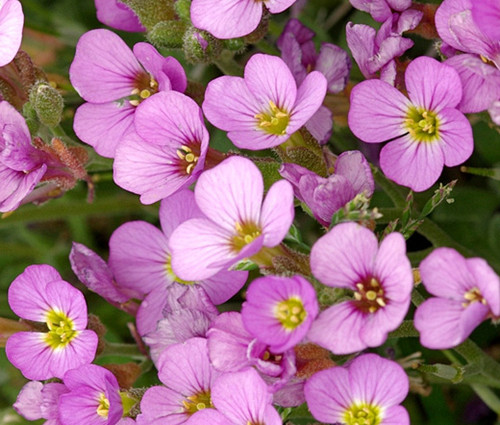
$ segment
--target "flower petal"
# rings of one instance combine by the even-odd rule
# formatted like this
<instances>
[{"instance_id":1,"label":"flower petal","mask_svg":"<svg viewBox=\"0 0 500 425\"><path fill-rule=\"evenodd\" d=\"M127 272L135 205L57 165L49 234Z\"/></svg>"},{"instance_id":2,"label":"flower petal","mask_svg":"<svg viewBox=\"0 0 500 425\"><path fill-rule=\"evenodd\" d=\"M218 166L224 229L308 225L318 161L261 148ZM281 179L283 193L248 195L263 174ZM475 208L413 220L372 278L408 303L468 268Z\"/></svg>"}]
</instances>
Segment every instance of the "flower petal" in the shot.
<instances>
[{"instance_id":1,"label":"flower petal","mask_svg":"<svg viewBox=\"0 0 500 425\"><path fill-rule=\"evenodd\" d=\"M423 142L419 142L412 139L410 135L406 135L389 143L382 148L380 155L380 165L385 175L392 180L401 185L409 187L418 192L423 191L431 187L438 179L442 171L444 163L444 157L442 145L441 141Z\"/></svg>"},{"instance_id":2,"label":"flower petal","mask_svg":"<svg viewBox=\"0 0 500 425\"><path fill-rule=\"evenodd\" d=\"M439 62L433 58L421 56L415 59L409 64L405 74L405 82L409 97L414 104L418 107L422 107L431 111L438 112L444 108L452 108L457 106L462 97L462 85L458 73L451 67Z\"/></svg>"},{"instance_id":3,"label":"flower petal","mask_svg":"<svg viewBox=\"0 0 500 425\"><path fill-rule=\"evenodd\" d=\"M351 92L351 103L348 118L349 127L356 136L365 142L370 143L380 143L402 135L407 132L404 126L404 122L410 102L396 89L387 83L377 80L368 80L360 83L353 88Z\"/></svg>"}]
</instances>

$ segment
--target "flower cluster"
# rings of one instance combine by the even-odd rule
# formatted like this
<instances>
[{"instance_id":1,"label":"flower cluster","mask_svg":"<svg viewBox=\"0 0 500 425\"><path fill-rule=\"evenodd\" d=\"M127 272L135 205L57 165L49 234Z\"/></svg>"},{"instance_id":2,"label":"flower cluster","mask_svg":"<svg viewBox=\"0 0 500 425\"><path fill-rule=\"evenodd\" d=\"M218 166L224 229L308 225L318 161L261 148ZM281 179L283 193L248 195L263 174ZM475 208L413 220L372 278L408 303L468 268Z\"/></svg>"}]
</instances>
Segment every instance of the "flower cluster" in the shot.
<instances>
[{"instance_id":1,"label":"flower cluster","mask_svg":"<svg viewBox=\"0 0 500 425\"><path fill-rule=\"evenodd\" d=\"M9 284L7 300L18 321L0 318L0 344L4 342L7 359L27 380L12 407L27 420L46 420L47 425L207 425L274 425L319 422L348 425L410 425L410 415L403 404L410 390L426 395L428 376L468 384L493 407L500 404L487 386L500 387L500 367L468 339L479 323L500 318L500 266L470 254L435 224L433 213L458 183L441 184L451 175L465 185L463 170L498 179L498 169L457 168L473 155L477 121L488 120L487 129L500 123L500 8L496 1L445 0L438 6L406 0L351 0L346 7L369 13L378 27L346 21L342 24L349 52L329 42L329 31L309 28L299 19L310 5L301 0L95 0L97 20L112 28L136 33L127 41L146 36L132 47L111 29L92 29L79 37L68 78L83 103L79 105L19 51L24 18L18 0L0 0L0 211L5 218L22 205L59 197L83 180L102 211L133 212L104 235L93 221L95 235L84 237L80 218L71 221L71 234L77 235L68 258L76 279L48 264L30 265ZM417 337L424 348L446 351L456 365L426 364L421 352L411 353L397 337ZM438 40L439 54L416 56L414 33ZM99 308L106 303L120 311L115 323ZM63 203L58 216L87 214ZM66 119L73 114L73 132L82 144L66 134ZM327 19L333 28L347 11L342 8ZM60 266L58 250L39 257ZM291 17L281 26L272 16L283 12ZM109 238L108 258L100 256L107 248L94 242ZM488 229L498 236L498 214ZM130 335L115 330L126 320ZM470 116L489 109L490 114Z\"/></svg>"}]
</instances>

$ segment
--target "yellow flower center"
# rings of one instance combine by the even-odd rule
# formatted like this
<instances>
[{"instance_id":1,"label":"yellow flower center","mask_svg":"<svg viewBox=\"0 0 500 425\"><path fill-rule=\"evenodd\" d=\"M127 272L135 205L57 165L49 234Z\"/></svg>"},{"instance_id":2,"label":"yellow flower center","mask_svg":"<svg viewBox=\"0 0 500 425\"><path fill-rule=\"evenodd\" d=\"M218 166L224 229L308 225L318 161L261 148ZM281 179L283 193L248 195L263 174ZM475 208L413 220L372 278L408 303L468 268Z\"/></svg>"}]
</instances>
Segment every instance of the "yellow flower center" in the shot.
<instances>
[{"instance_id":1,"label":"yellow flower center","mask_svg":"<svg viewBox=\"0 0 500 425\"><path fill-rule=\"evenodd\" d=\"M144 100L148 98L152 95L158 92L158 83L153 77L148 74L143 72L137 75L135 79L134 88L131 92L129 98L128 96L129 102L132 106L137 106Z\"/></svg>"},{"instance_id":2,"label":"yellow flower center","mask_svg":"<svg viewBox=\"0 0 500 425\"><path fill-rule=\"evenodd\" d=\"M256 224L251 222L249 223L239 223L237 222L235 226L236 230L236 235L234 235L231 242L231 246L234 251L239 252L245 246L250 243L254 240L261 235L261 228Z\"/></svg>"},{"instance_id":3,"label":"yellow flower center","mask_svg":"<svg viewBox=\"0 0 500 425\"><path fill-rule=\"evenodd\" d=\"M269 109L256 115L257 123L258 128L262 129L267 133L277 135L285 135L287 127L289 123L290 117L289 113L284 109L280 108L275 105L273 101L269 101Z\"/></svg>"},{"instance_id":4,"label":"yellow flower center","mask_svg":"<svg viewBox=\"0 0 500 425\"><path fill-rule=\"evenodd\" d=\"M54 349L64 348L68 344L75 338L78 332L74 327L74 322L67 316L62 311L50 310L46 316L46 323L49 330L45 336L45 340L50 347Z\"/></svg>"},{"instance_id":5,"label":"yellow flower center","mask_svg":"<svg viewBox=\"0 0 500 425\"><path fill-rule=\"evenodd\" d=\"M463 307L467 307L473 303L476 302L480 302L486 305L487 304L486 300L485 300L477 287L475 287L465 293L464 296L465 302L461 303Z\"/></svg>"},{"instance_id":6,"label":"yellow flower center","mask_svg":"<svg viewBox=\"0 0 500 425\"><path fill-rule=\"evenodd\" d=\"M361 403L359 404L354 404L345 411L343 417L343 422L347 425L379 425L381 421L380 407L365 403Z\"/></svg>"},{"instance_id":7,"label":"yellow flower center","mask_svg":"<svg viewBox=\"0 0 500 425\"><path fill-rule=\"evenodd\" d=\"M436 113L432 111L412 106L408 111L405 121L406 127L412 138L419 142L432 142L439 138L439 132L440 122Z\"/></svg>"},{"instance_id":8,"label":"yellow flower center","mask_svg":"<svg viewBox=\"0 0 500 425\"><path fill-rule=\"evenodd\" d=\"M189 397L182 401L185 411L187 414L191 415L195 413L200 410L207 408L213 408L213 404L212 404L210 391L203 391Z\"/></svg>"},{"instance_id":9,"label":"yellow flower center","mask_svg":"<svg viewBox=\"0 0 500 425\"><path fill-rule=\"evenodd\" d=\"M386 300L384 296L384 292L377 279L373 277L362 282L356 284L357 291L354 292L354 296L356 305L360 310L366 313L375 313L377 310L386 306Z\"/></svg>"},{"instance_id":10,"label":"yellow flower center","mask_svg":"<svg viewBox=\"0 0 500 425\"><path fill-rule=\"evenodd\" d=\"M98 401L97 414L102 417L104 418L108 418L109 410L110 406L109 401L106 397L104 393L101 393Z\"/></svg>"},{"instance_id":11,"label":"yellow flower center","mask_svg":"<svg viewBox=\"0 0 500 425\"><path fill-rule=\"evenodd\" d=\"M305 309L301 300L297 297L293 297L281 302L277 304L275 311L275 317L278 319L285 329L292 330L299 326L304 321L307 316L307 313Z\"/></svg>"},{"instance_id":12,"label":"yellow flower center","mask_svg":"<svg viewBox=\"0 0 500 425\"><path fill-rule=\"evenodd\" d=\"M183 145L177 149L177 155L180 160L179 167L182 173L185 173L185 175L190 175L195 167L199 158L200 152L200 144L196 142L191 147Z\"/></svg>"}]
</instances>

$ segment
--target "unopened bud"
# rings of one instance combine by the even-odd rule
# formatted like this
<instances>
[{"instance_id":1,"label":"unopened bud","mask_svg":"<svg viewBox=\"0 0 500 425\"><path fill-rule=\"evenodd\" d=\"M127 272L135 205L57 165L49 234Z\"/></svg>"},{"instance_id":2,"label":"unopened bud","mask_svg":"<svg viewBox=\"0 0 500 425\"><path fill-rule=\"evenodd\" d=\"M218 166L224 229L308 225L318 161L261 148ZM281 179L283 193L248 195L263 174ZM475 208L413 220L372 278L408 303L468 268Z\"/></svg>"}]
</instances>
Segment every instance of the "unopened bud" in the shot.
<instances>
[{"instance_id":1,"label":"unopened bud","mask_svg":"<svg viewBox=\"0 0 500 425\"><path fill-rule=\"evenodd\" d=\"M191 27L184 33L183 46L186 58L188 60L193 63L204 62L210 62L218 58L222 50L222 42L207 32Z\"/></svg>"},{"instance_id":2,"label":"unopened bud","mask_svg":"<svg viewBox=\"0 0 500 425\"><path fill-rule=\"evenodd\" d=\"M157 47L174 48L181 48L183 44L183 39L187 26L183 21L178 20L176 21L162 21L155 25L147 35L148 40Z\"/></svg>"},{"instance_id":3,"label":"unopened bud","mask_svg":"<svg viewBox=\"0 0 500 425\"><path fill-rule=\"evenodd\" d=\"M29 96L29 100L41 123L49 127L55 127L60 123L63 111L64 104L62 96L56 89L46 82L39 82L32 86Z\"/></svg>"},{"instance_id":4,"label":"unopened bud","mask_svg":"<svg viewBox=\"0 0 500 425\"><path fill-rule=\"evenodd\" d=\"M174 0L120 0L132 9L138 17L143 26L147 28L150 32L159 22L168 21L175 19L175 12L173 4Z\"/></svg>"}]
</instances>

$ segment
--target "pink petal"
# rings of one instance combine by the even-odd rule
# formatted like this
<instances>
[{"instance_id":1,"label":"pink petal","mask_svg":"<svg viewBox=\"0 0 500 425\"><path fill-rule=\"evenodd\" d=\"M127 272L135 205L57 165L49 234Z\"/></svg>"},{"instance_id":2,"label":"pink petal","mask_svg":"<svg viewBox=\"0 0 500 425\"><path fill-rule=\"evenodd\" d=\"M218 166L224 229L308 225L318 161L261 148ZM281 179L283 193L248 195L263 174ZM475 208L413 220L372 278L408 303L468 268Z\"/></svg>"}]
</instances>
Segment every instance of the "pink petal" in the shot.
<instances>
[{"instance_id":1,"label":"pink petal","mask_svg":"<svg viewBox=\"0 0 500 425\"><path fill-rule=\"evenodd\" d=\"M99 104L91 103L85 103L78 108L75 114L73 127L76 134L82 141L90 145L102 156L114 159L117 147L123 140L127 136L131 133L135 133L134 118L135 108L126 101L122 103L112 102Z\"/></svg>"},{"instance_id":2,"label":"pink petal","mask_svg":"<svg viewBox=\"0 0 500 425\"><path fill-rule=\"evenodd\" d=\"M371 231L352 222L350 223L342 223L336 226L328 233L317 241L311 249L311 269L315 277L324 284L329 286L355 289L355 284L372 275L374 262L378 248L377 238Z\"/></svg>"},{"instance_id":3,"label":"pink petal","mask_svg":"<svg viewBox=\"0 0 500 425\"><path fill-rule=\"evenodd\" d=\"M248 34L258 27L262 14L262 5L258 2L251 0L220 0L215 3L211 0L193 0L190 11L193 24L196 28L203 29L209 32L216 37L222 39L226 39L240 37Z\"/></svg>"},{"instance_id":4,"label":"pink petal","mask_svg":"<svg viewBox=\"0 0 500 425\"><path fill-rule=\"evenodd\" d=\"M429 57L418 57L409 64L405 74L405 82L409 97L414 104L418 107L422 107L431 111L438 112L444 108L452 108L457 106L462 97L462 85L458 73L451 67Z\"/></svg>"},{"instance_id":5,"label":"pink petal","mask_svg":"<svg viewBox=\"0 0 500 425\"><path fill-rule=\"evenodd\" d=\"M249 160L242 157L234 156L226 159L216 167L203 173L200 177L195 189L195 199L202 212L211 220L232 234L236 233L236 224L253 223L260 224L260 213L264 188L262 176L258 168Z\"/></svg>"},{"instance_id":6,"label":"pink petal","mask_svg":"<svg viewBox=\"0 0 500 425\"><path fill-rule=\"evenodd\" d=\"M351 92L351 103L348 118L349 127L356 136L365 142L370 143L379 143L402 135L407 132L404 126L404 122L410 102L396 89L387 83L377 80L370 80L357 84Z\"/></svg>"},{"instance_id":7,"label":"pink petal","mask_svg":"<svg viewBox=\"0 0 500 425\"><path fill-rule=\"evenodd\" d=\"M175 274L183 280L194 281L206 279L216 274L223 267L217 267L215 263L223 264L236 257L236 253L233 252L230 245L232 235L216 224L206 219L192 219L181 224L172 234L169 241L169 245L172 255L172 267Z\"/></svg>"},{"instance_id":8,"label":"pink petal","mask_svg":"<svg viewBox=\"0 0 500 425\"><path fill-rule=\"evenodd\" d=\"M27 267L11 284L8 291L8 301L11 308L15 314L22 318L35 321L44 322L46 315L50 308L49 300L47 298L46 289L49 282L56 281L61 281L61 276L52 266L46 265L33 265Z\"/></svg>"},{"instance_id":9,"label":"pink petal","mask_svg":"<svg viewBox=\"0 0 500 425\"><path fill-rule=\"evenodd\" d=\"M356 352L365 349L367 346L360 337L360 332L364 325L364 316L350 301L346 301L328 308L320 314L318 318L313 323L307 337L311 342L315 343L337 355L348 354Z\"/></svg>"},{"instance_id":10,"label":"pink petal","mask_svg":"<svg viewBox=\"0 0 500 425\"><path fill-rule=\"evenodd\" d=\"M447 349L455 347L464 341L472 332L486 317L488 313L488 307L479 302L475 302L465 309L462 305L461 302L447 299L437 298L430 298L418 307L414 319L414 325L420 333L420 343L425 347L433 349Z\"/></svg>"},{"instance_id":11,"label":"pink petal","mask_svg":"<svg viewBox=\"0 0 500 425\"><path fill-rule=\"evenodd\" d=\"M163 287L172 282L166 270L169 253L166 236L158 229L149 223L140 221L135 221L123 224L113 232L109 242L110 248L109 265L112 270L118 285L132 289L145 295L158 287Z\"/></svg>"},{"instance_id":12,"label":"pink petal","mask_svg":"<svg viewBox=\"0 0 500 425\"><path fill-rule=\"evenodd\" d=\"M412 139L410 135L406 135L385 145L382 149L380 155L380 165L385 175L397 183L401 185L409 187L418 192L423 191L431 187L438 179L442 171L444 163L444 157L442 145L441 141L425 142L419 142Z\"/></svg>"},{"instance_id":13,"label":"pink petal","mask_svg":"<svg viewBox=\"0 0 500 425\"><path fill-rule=\"evenodd\" d=\"M408 377L402 367L397 363L374 354L365 354L354 359L349 365L349 373L352 384L352 395L354 399L379 406L388 407L400 404L405 399L409 389L409 382Z\"/></svg>"},{"instance_id":14,"label":"pink petal","mask_svg":"<svg viewBox=\"0 0 500 425\"><path fill-rule=\"evenodd\" d=\"M262 232L265 236L264 245L268 247L273 247L279 244L285 237L294 219L294 201L293 189L290 183L284 180L280 180L272 185L267 194L262 206L261 220Z\"/></svg>"},{"instance_id":15,"label":"pink petal","mask_svg":"<svg viewBox=\"0 0 500 425\"><path fill-rule=\"evenodd\" d=\"M464 163L473 153L474 143L471 125L468 119L462 113L455 109L444 109L439 114L440 123L439 132L441 140L441 144L444 156L444 164L447 166L454 166Z\"/></svg>"},{"instance_id":16,"label":"pink petal","mask_svg":"<svg viewBox=\"0 0 500 425\"><path fill-rule=\"evenodd\" d=\"M0 37L0 66L3 66L11 62L18 51L21 44L24 19L21 3L16 0L5 0L1 2L0 17L0 26L1 30Z\"/></svg>"},{"instance_id":17,"label":"pink petal","mask_svg":"<svg viewBox=\"0 0 500 425\"><path fill-rule=\"evenodd\" d=\"M69 70L71 83L82 97L88 102L103 103L113 101L130 95L137 75L144 72L131 50L119 36L109 30L97 29L85 33L79 40L76 49L75 57Z\"/></svg>"},{"instance_id":18,"label":"pink petal","mask_svg":"<svg viewBox=\"0 0 500 425\"><path fill-rule=\"evenodd\" d=\"M274 56L262 54L254 54L246 64L244 74L244 79L250 92L254 95L262 109L260 112L266 111L269 106L269 101L273 101L276 106L289 112L291 112L296 102L297 90L295 80L289 68L281 58Z\"/></svg>"},{"instance_id":19,"label":"pink petal","mask_svg":"<svg viewBox=\"0 0 500 425\"><path fill-rule=\"evenodd\" d=\"M322 104L326 94L327 84L326 78L319 71L313 71L308 74L298 89L295 104L293 107L293 111L290 117L290 121L287 130L290 135L304 125L318 110Z\"/></svg>"}]
</instances>

